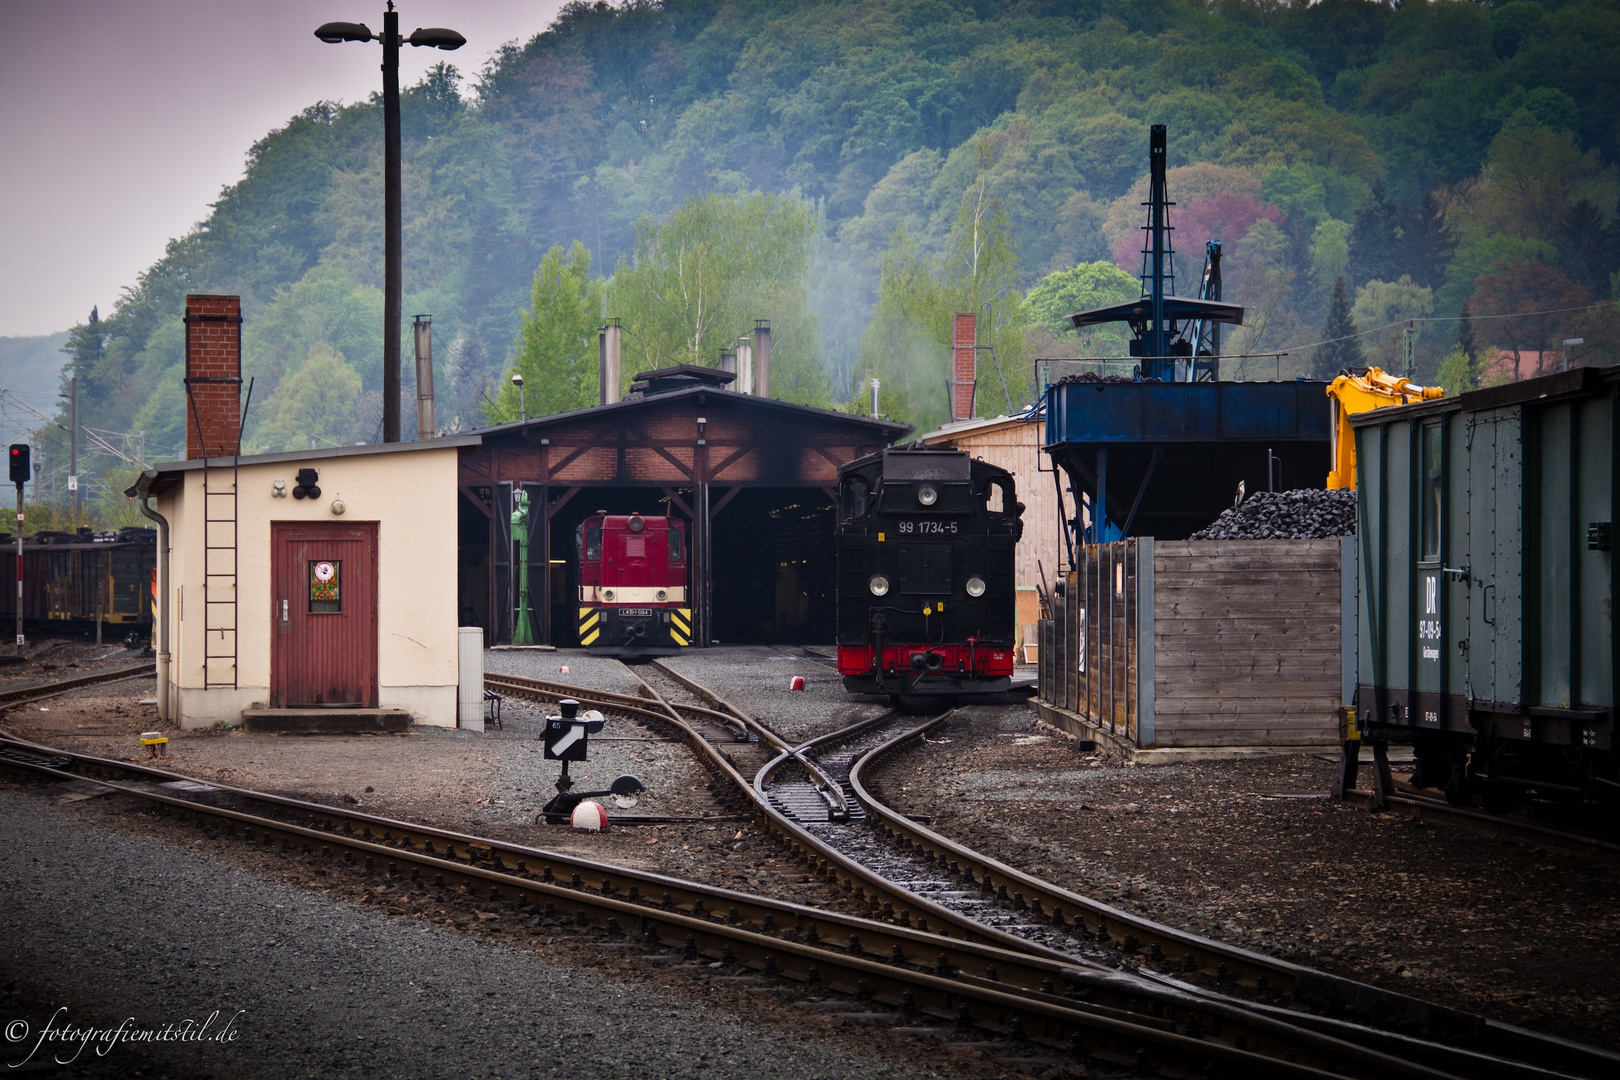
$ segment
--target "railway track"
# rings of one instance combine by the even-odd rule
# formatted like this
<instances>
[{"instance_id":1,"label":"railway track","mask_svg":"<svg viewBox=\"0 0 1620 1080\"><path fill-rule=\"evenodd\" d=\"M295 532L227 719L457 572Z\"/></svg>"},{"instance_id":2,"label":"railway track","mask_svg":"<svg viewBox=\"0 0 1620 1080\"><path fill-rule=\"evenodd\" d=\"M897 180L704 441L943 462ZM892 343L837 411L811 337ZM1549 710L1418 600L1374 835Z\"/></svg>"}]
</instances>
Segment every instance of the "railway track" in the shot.
<instances>
[{"instance_id":1,"label":"railway track","mask_svg":"<svg viewBox=\"0 0 1620 1080\"><path fill-rule=\"evenodd\" d=\"M151 675L155 672L155 665L151 660L141 664L44 683L0 691L0 711L22 704L55 696L94 685Z\"/></svg>"},{"instance_id":2,"label":"railway track","mask_svg":"<svg viewBox=\"0 0 1620 1080\"><path fill-rule=\"evenodd\" d=\"M866 786L862 773L946 718L942 715L895 732L892 712L785 750L754 777L753 794L764 822L804 862L850 893L863 897L882 921L926 928L1006 950L1130 977L1109 983L1127 1009L1164 993L1221 1002L1443 1068L1472 1055L1484 1073L1531 1075L1562 1070L1577 1075L1613 1075L1620 1066L1620 1056L1303 967L1153 922L1052 884L976 852L883 805ZM800 821L771 796L773 774L817 761L823 783L838 784L861 810L846 817ZM700 700L753 726L759 723L716 693L659 662L655 667ZM995 978L1027 988L1039 987L1047 976L1034 964L995 972Z\"/></svg>"},{"instance_id":3,"label":"railway track","mask_svg":"<svg viewBox=\"0 0 1620 1080\"><path fill-rule=\"evenodd\" d=\"M1571 831L1516 815L1493 813L1449 804L1441 794L1415 787L1398 779L1394 781L1394 791L1383 799L1383 810L1428 822L1448 824L1484 834L1516 840L1531 846L1548 848L1612 863L1620 863L1620 844L1606 837ZM1369 790L1355 789L1345 792L1345 800L1370 809L1379 808L1378 794Z\"/></svg>"},{"instance_id":4,"label":"railway track","mask_svg":"<svg viewBox=\"0 0 1620 1080\"><path fill-rule=\"evenodd\" d=\"M1045 986L1033 992L996 979L994 969L1042 963L1035 958L907 928L593 862L562 854L222 785L205 784L162 770L0 738L0 763L50 780L89 781L141 800L161 815L368 878L426 890L467 890L542 924L569 925L726 965L896 1008L911 1021L998 1033L1017 1043L1038 1044L1106 1069L1150 1071L1172 1076L1218 1075L1279 1077L1382 1076L1436 1078L1456 1075L1198 999L1166 1000L1134 1009L1112 1007L1105 999L1108 982L1063 964L1046 962Z\"/></svg>"},{"instance_id":5,"label":"railway track","mask_svg":"<svg viewBox=\"0 0 1620 1080\"><path fill-rule=\"evenodd\" d=\"M719 962L900 1009L900 1017L979 1030L1081 1056L1097 1067L1145 1068L1170 1075L1502 1077L1612 1074L1615 1057L1552 1040L1539 1059L1514 1060L1500 1055L1288 1008L1277 984L1241 1000L1154 972L1146 957L1067 955L962 916L909 916L916 896L858 860L822 844L743 782L743 769L755 765L754 779L770 762L808 764L834 779L841 754L850 763L846 785L902 847L906 825L865 791L861 770L937 721L888 730L893 714L793 747L713 694L705 705L673 701L649 685L640 696L579 692L577 687L492 675L489 683L542 700L571 696L605 710L678 731L737 789L733 799L780 832L820 872L870 903L877 917L870 919L734 892L522 846L189 779L141 765L71 754L10 739L0 740L0 762L52 779L90 779L146 801L157 812L317 860L339 861L353 874L379 876L425 889L459 888L509 902L535 921L574 922L609 935L630 935L707 962ZM937 863L948 842L930 835L909 845ZM979 858L972 867L993 882L994 864Z\"/></svg>"}]
</instances>

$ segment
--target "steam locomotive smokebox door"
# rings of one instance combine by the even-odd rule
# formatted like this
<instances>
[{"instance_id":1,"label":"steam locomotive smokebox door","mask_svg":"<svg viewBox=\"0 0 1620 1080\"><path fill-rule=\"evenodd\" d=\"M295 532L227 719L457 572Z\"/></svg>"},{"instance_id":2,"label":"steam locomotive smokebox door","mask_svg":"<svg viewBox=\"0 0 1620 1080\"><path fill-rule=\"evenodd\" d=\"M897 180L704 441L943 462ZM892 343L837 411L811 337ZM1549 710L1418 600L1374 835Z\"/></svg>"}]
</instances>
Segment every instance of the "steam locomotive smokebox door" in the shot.
<instances>
[{"instance_id":1,"label":"steam locomotive smokebox door","mask_svg":"<svg viewBox=\"0 0 1620 1080\"><path fill-rule=\"evenodd\" d=\"M374 708L377 704L377 523L342 524L272 522L272 707L341 706Z\"/></svg>"}]
</instances>

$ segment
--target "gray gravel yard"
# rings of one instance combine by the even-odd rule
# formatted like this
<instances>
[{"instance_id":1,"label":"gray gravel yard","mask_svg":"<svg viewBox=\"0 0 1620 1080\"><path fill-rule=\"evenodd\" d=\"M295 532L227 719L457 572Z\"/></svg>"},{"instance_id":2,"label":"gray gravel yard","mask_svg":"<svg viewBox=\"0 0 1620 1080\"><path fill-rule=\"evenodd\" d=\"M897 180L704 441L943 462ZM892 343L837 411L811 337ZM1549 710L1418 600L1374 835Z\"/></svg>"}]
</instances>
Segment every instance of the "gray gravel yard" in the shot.
<instances>
[{"instance_id":1,"label":"gray gravel yard","mask_svg":"<svg viewBox=\"0 0 1620 1080\"><path fill-rule=\"evenodd\" d=\"M688 652L664 661L672 669L722 694L728 701L786 737L806 739L881 713L888 705L852 697L844 691L838 672L827 663L813 659L798 648L759 646L738 646ZM803 691L790 690L792 677L803 676L806 685Z\"/></svg>"},{"instance_id":2,"label":"gray gravel yard","mask_svg":"<svg viewBox=\"0 0 1620 1080\"><path fill-rule=\"evenodd\" d=\"M592 656L583 649L498 648L485 651L485 671L562 683L586 688L633 694L637 691L637 684L619 661L610 657Z\"/></svg>"},{"instance_id":3,"label":"gray gravel yard","mask_svg":"<svg viewBox=\"0 0 1620 1080\"><path fill-rule=\"evenodd\" d=\"M288 884L217 857L206 845L100 829L94 818L121 800L58 804L47 789L0 782L0 887L7 899L7 941L0 953L0 1051L7 1066L72 1058L74 1045L57 1041L34 1048L47 1021L90 1026L157 1030L219 1014L206 1033L234 1036L221 1041L87 1044L68 1068L37 1070L51 1075L288 1078L369 1077L737 1077L914 1077L993 1074L987 1062L953 1061L944 1049L842 1029L836 1021L776 1000L778 992L694 982L685 969L564 942L571 963L552 958L554 939L536 938L536 952Z\"/></svg>"}]
</instances>

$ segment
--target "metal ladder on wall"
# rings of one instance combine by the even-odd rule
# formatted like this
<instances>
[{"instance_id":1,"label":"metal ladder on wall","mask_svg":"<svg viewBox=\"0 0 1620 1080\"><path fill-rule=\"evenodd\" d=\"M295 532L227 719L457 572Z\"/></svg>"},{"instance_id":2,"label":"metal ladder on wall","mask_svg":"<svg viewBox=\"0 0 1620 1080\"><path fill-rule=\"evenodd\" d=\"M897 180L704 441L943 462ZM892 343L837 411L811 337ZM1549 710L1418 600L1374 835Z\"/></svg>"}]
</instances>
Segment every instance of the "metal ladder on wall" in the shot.
<instances>
[{"instance_id":1,"label":"metal ladder on wall","mask_svg":"<svg viewBox=\"0 0 1620 1080\"><path fill-rule=\"evenodd\" d=\"M228 490L216 490L209 477L217 471L211 467L205 451L203 475L204 533L204 570L203 593L205 625L204 688L238 688L237 582L237 543L238 535L237 502L239 471L237 457L233 454L230 465L230 485Z\"/></svg>"}]
</instances>

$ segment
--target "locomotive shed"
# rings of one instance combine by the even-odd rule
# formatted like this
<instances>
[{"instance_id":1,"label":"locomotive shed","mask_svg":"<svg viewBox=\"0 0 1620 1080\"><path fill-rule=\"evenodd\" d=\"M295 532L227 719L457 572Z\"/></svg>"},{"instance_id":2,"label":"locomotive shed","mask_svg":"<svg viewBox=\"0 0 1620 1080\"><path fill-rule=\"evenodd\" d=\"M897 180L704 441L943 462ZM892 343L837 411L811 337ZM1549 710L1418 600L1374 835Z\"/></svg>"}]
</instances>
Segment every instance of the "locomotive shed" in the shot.
<instances>
[{"instance_id":1,"label":"locomotive shed","mask_svg":"<svg viewBox=\"0 0 1620 1080\"><path fill-rule=\"evenodd\" d=\"M594 512L669 514L684 520L691 543L693 645L831 641L834 633L834 510L839 466L882 449L910 430L906 425L793 404L730 390L731 372L683 365L638 375L629 397L584 409L481 430L482 446L462 457L459 469L460 624L482 626L491 645L512 642L513 569L509 561L511 507L519 491L528 493L532 510L529 582L539 644L575 645L575 530Z\"/></svg>"}]
</instances>

